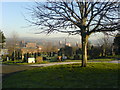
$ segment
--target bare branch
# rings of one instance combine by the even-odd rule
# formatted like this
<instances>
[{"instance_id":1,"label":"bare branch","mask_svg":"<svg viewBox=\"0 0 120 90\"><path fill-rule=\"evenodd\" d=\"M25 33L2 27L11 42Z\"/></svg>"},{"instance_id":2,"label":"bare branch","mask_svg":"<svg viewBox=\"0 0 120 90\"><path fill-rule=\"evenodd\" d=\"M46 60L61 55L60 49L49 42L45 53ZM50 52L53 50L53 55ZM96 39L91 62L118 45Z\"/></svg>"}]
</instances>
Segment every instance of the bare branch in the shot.
<instances>
[{"instance_id":1,"label":"bare branch","mask_svg":"<svg viewBox=\"0 0 120 90\"><path fill-rule=\"evenodd\" d=\"M112 31L119 30L119 26L116 26L112 27L112 25L110 27L111 22L113 24L117 22L120 18L117 17L118 10L119 6L117 2L86 2L86 0L82 2L81 2L78 0L73 1L69 2L64 2L66 1L62 0L59 2L53 2L49 1L45 3L37 2L35 7L31 9L29 9L31 12L32 20L26 20L29 22L37 26L41 27L42 31L44 31L50 33L55 31L60 32L72 34L73 32L73 34L80 34L81 30L82 30L88 34L89 35L94 32L103 31ZM71 29L69 28L73 28L73 31L68 30L66 29ZM78 30L79 28L79 33L78 32L77 28ZM100 30L101 29L103 30Z\"/></svg>"}]
</instances>

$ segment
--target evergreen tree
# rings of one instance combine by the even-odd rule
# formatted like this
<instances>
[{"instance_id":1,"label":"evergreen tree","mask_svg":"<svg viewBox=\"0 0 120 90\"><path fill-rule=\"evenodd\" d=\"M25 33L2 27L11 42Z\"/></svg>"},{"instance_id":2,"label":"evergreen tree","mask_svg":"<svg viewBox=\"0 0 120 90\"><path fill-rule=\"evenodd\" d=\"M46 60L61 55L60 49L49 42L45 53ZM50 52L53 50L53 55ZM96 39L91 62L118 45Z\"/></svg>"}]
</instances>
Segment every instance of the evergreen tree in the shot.
<instances>
[{"instance_id":1,"label":"evergreen tree","mask_svg":"<svg viewBox=\"0 0 120 90\"><path fill-rule=\"evenodd\" d=\"M114 41L114 47L115 45L114 49L115 47L115 52L116 54L120 54L120 33L118 33L115 38Z\"/></svg>"},{"instance_id":2,"label":"evergreen tree","mask_svg":"<svg viewBox=\"0 0 120 90\"><path fill-rule=\"evenodd\" d=\"M5 38L4 34L0 29L0 43L2 43L1 49L2 48L4 47L3 43L4 43L6 38Z\"/></svg>"}]
</instances>

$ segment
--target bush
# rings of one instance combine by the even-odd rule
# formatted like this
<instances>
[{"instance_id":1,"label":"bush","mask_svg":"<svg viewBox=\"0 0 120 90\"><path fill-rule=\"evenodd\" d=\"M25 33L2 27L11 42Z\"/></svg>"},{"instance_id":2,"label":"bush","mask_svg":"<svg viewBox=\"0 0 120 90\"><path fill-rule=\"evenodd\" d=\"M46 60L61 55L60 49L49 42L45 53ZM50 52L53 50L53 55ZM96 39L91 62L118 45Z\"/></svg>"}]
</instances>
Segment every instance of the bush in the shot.
<instances>
[{"instance_id":1,"label":"bush","mask_svg":"<svg viewBox=\"0 0 120 90\"><path fill-rule=\"evenodd\" d=\"M28 54L24 54L24 58L23 62L27 62L27 58L28 60L27 55Z\"/></svg>"},{"instance_id":2,"label":"bush","mask_svg":"<svg viewBox=\"0 0 120 90\"><path fill-rule=\"evenodd\" d=\"M57 62L58 61L58 57L56 56L55 56L51 58L52 63L53 62Z\"/></svg>"},{"instance_id":3,"label":"bush","mask_svg":"<svg viewBox=\"0 0 120 90\"><path fill-rule=\"evenodd\" d=\"M89 60L90 59L92 59L100 57L101 52L101 48L99 47L92 47L92 49L88 51Z\"/></svg>"},{"instance_id":4,"label":"bush","mask_svg":"<svg viewBox=\"0 0 120 90\"><path fill-rule=\"evenodd\" d=\"M7 61L7 55L2 55L2 57L3 61Z\"/></svg>"},{"instance_id":5,"label":"bush","mask_svg":"<svg viewBox=\"0 0 120 90\"><path fill-rule=\"evenodd\" d=\"M74 56L68 56L67 59L73 60L74 58Z\"/></svg>"},{"instance_id":6,"label":"bush","mask_svg":"<svg viewBox=\"0 0 120 90\"><path fill-rule=\"evenodd\" d=\"M80 59L79 55L74 55L74 60L79 60Z\"/></svg>"},{"instance_id":7,"label":"bush","mask_svg":"<svg viewBox=\"0 0 120 90\"><path fill-rule=\"evenodd\" d=\"M43 60L47 60L47 58L45 57L43 57Z\"/></svg>"},{"instance_id":8,"label":"bush","mask_svg":"<svg viewBox=\"0 0 120 90\"><path fill-rule=\"evenodd\" d=\"M74 55L74 60L78 60L82 59L80 54L76 54L78 55Z\"/></svg>"}]
</instances>

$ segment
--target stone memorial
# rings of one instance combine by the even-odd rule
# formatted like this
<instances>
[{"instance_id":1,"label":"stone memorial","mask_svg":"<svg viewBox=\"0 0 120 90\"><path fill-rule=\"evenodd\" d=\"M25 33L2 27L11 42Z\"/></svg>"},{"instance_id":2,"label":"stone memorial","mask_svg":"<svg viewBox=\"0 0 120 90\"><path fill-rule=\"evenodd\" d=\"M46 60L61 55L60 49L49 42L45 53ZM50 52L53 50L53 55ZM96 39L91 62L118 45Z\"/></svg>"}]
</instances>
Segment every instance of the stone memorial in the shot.
<instances>
[{"instance_id":1,"label":"stone memorial","mask_svg":"<svg viewBox=\"0 0 120 90\"><path fill-rule=\"evenodd\" d=\"M43 62L43 57L39 56L40 57L36 57L36 62L39 63Z\"/></svg>"},{"instance_id":2,"label":"stone memorial","mask_svg":"<svg viewBox=\"0 0 120 90\"><path fill-rule=\"evenodd\" d=\"M28 58L28 63L35 63L35 58Z\"/></svg>"}]
</instances>

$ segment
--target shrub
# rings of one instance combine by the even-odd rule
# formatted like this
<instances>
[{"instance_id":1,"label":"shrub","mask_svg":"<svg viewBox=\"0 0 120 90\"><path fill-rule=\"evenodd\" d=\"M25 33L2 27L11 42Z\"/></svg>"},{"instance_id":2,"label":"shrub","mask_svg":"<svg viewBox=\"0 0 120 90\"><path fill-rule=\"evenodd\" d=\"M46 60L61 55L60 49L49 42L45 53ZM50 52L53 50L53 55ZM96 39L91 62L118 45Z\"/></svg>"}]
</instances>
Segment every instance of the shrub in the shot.
<instances>
[{"instance_id":1,"label":"shrub","mask_svg":"<svg viewBox=\"0 0 120 90\"><path fill-rule=\"evenodd\" d=\"M88 51L89 60L90 59L98 58L100 56L101 52L101 48L99 47L92 47L91 50Z\"/></svg>"},{"instance_id":2,"label":"shrub","mask_svg":"<svg viewBox=\"0 0 120 90\"><path fill-rule=\"evenodd\" d=\"M3 61L7 61L7 55L2 55L2 57Z\"/></svg>"},{"instance_id":3,"label":"shrub","mask_svg":"<svg viewBox=\"0 0 120 90\"><path fill-rule=\"evenodd\" d=\"M54 62L58 61L58 57L56 56L55 56L51 58L51 61Z\"/></svg>"},{"instance_id":4,"label":"shrub","mask_svg":"<svg viewBox=\"0 0 120 90\"><path fill-rule=\"evenodd\" d=\"M80 56L78 55L74 55L74 60L79 60L80 58Z\"/></svg>"},{"instance_id":5,"label":"shrub","mask_svg":"<svg viewBox=\"0 0 120 90\"><path fill-rule=\"evenodd\" d=\"M27 55L28 54L24 54L24 58L23 62L27 62L27 58L28 60Z\"/></svg>"},{"instance_id":6,"label":"shrub","mask_svg":"<svg viewBox=\"0 0 120 90\"><path fill-rule=\"evenodd\" d=\"M47 58L45 57L43 57L43 60L47 60Z\"/></svg>"}]
</instances>

